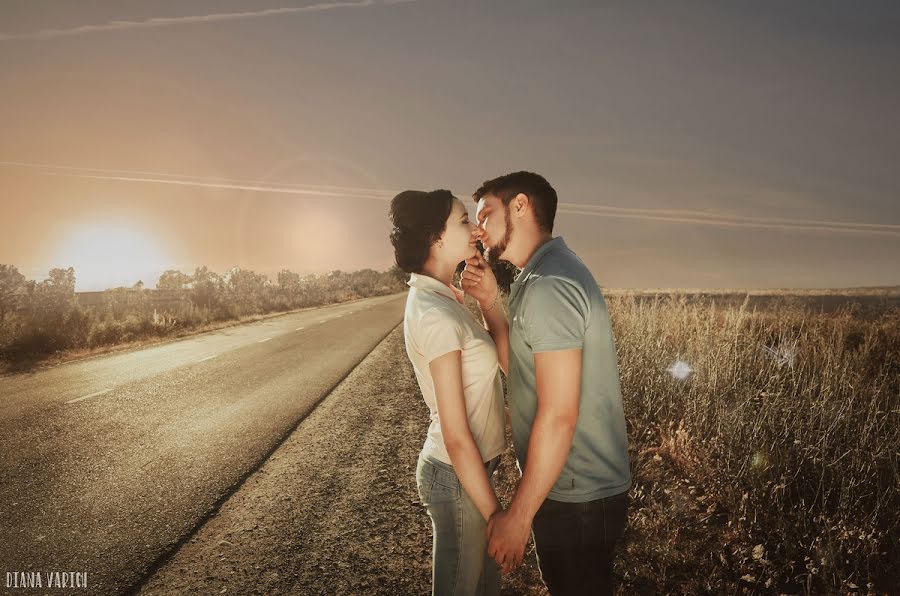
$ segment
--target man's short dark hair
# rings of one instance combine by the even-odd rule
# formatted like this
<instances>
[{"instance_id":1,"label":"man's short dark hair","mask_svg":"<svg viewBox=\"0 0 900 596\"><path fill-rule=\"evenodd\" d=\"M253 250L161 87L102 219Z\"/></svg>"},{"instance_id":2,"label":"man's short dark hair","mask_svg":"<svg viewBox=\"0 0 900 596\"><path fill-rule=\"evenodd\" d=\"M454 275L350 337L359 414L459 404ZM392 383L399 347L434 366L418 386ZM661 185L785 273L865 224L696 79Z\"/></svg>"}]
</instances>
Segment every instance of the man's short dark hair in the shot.
<instances>
[{"instance_id":1,"label":"man's short dark hair","mask_svg":"<svg viewBox=\"0 0 900 596\"><path fill-rule=\"evenodd\" d=\"M557 195L555 190L543 176L532 172L521 171L511 173L486 181L472 196L476 202L486 195L491 194L500 198L505 207L512 199L520 193L525 194L529 199L534 209L536 223L541 230L552 233L557 206Z\"/></svg>"}]
</instances>

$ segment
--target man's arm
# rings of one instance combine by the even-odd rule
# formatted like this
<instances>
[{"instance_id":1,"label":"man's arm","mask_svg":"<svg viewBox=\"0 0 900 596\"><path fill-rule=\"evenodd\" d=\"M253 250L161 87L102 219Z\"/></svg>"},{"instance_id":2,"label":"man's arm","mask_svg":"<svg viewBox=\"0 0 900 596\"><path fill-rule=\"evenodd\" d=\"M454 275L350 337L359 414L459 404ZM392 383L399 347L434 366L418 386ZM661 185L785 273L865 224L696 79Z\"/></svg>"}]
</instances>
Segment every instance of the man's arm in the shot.
<instances>
[{"instance_id":1,"label":"man's arm","mask_svg":"<svg viewBox=\"0 0 900 596\"><path fill-rule=\"evenodd\" d=\"M571 450L579 409L583 350L587 308L584 292L569 280L545 275L532 283L520 307L527 341L531 347L535 366L535 387L537 406L531 429L526 461L521 478L508 510L495 513L488 522L489 553L507 572L521 563L534 516L560 475Z\"/></svg>"},{"instance_id":2,"label":"man's arm","mask_svg":"<svg viewBox=\"0 0 900 596\"><path fill-rule=\"evenodd\" d=\"M527 336L532 348L535 367L535 388L537 395L537 407L530 435L525 468L518 488L511 502L510 510L530 524L536 512L559 477L570 452L579 412L583 348L589 305L582 289L567 279L544 276L533 283L523 308Z\"/></svg>"},{"instance_id":3,"label":"man's arm","mask_svg":"<svg viewBox=\"0 0 900 596\"><path fill-rule=\"evenodd\" d=\"M509 508L511 513L530 525L536 512L557 480L566 461L571 448L579 410L582 358L582 348L534 353L537 396L537 410L530 436L527 454L527 464Z\"/></svg>"},{"instance_id":4,"label":"man's arm","mask_svg":"<svg viewBox=\"0 0 900 596\"><path fill-rule=\"evenodd\" d=\"M579 409L582 348L577 348L535 353L538 406L529 441L526 466L508 510L499 510L488 519L488 554L494 558L506 574L521 564L534 516L558 478L570 451Z\"/></svg>"}]
</instances>

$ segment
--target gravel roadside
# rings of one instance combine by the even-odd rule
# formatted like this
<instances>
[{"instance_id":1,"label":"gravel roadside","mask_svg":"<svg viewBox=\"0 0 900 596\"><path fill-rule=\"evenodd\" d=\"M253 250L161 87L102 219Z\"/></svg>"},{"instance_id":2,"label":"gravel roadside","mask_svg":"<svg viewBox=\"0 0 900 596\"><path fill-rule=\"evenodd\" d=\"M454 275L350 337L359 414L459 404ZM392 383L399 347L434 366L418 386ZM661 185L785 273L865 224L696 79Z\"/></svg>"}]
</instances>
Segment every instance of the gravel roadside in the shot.
<instances>
[{"instance_id":1,"label":"gravel roadside","mask_svg":"<svg viewBox=\"0 0 900 596\"><path fill-rule=\"evenodd\" d=\"M428 594L431 586L431 524L415 490L415 463L427 430L428 414L404 350L402 325L397 327L298 427L276 451L170 559L142 586L141 593L152 594ZM539 577L531 543L523 567L503 579L503 594L546 594ZM510 446L498 470L498 485L504 505L518 475Z\"/></svg>"}]
</instances>

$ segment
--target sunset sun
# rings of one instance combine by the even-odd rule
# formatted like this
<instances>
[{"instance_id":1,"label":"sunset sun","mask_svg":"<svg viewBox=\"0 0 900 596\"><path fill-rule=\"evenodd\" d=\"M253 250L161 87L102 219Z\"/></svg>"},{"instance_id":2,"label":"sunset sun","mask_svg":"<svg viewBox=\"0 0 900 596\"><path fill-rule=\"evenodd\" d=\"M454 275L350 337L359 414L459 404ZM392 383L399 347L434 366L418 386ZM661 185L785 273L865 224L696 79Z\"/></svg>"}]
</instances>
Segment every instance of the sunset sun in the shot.
<instances>
[{"instance_id":1,"label":"sunset sun","mask_svg":"<svg viewBox=\"0 0 900 596\"><path fill-rule=\"evenodd\" d=\"M123 285L131 286L140 279L148 287L152 287L156 280L149 278L162 272L169 260L159 243L150 234L133 225L109 222L96 224L82 224L70 230L62 236L52 263L54 267L74 267L77 291L95 291Z\"/></svg>"}]
</instances>

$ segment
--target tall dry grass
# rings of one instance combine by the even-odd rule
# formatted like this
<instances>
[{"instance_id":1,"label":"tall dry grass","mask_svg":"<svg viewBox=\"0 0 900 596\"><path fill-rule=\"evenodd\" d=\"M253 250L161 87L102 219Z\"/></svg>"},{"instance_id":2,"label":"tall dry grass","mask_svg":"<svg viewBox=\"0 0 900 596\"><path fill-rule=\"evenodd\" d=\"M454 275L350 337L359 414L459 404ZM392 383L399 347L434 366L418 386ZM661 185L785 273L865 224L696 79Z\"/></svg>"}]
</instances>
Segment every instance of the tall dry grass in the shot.
<instances>
[{"instance_id":1,"label":"tall dry grass","mask_svg":"<svg viewBox=\"0 0 900 596\"><path fill-rule=\"evenodd\" d=\"M860 318L850 306L829 314L816 313L795 299L754 311L746 305L721 307L713 303L698 303L678 294L647 299L636 295L618 294L607 298L619 360L619 369L631 441L661 446L680 470L705 486L706 490L726 512L723 549L731 542L757 545L750 558L768 585L797 592L814 593L872 588L889 591L897 578L898 494L898 458L900 438L900 310L893 308L876 317ZM682 380L669 370L678 359L688 364L691 372Z\"/></svg>"}]
</instances>

